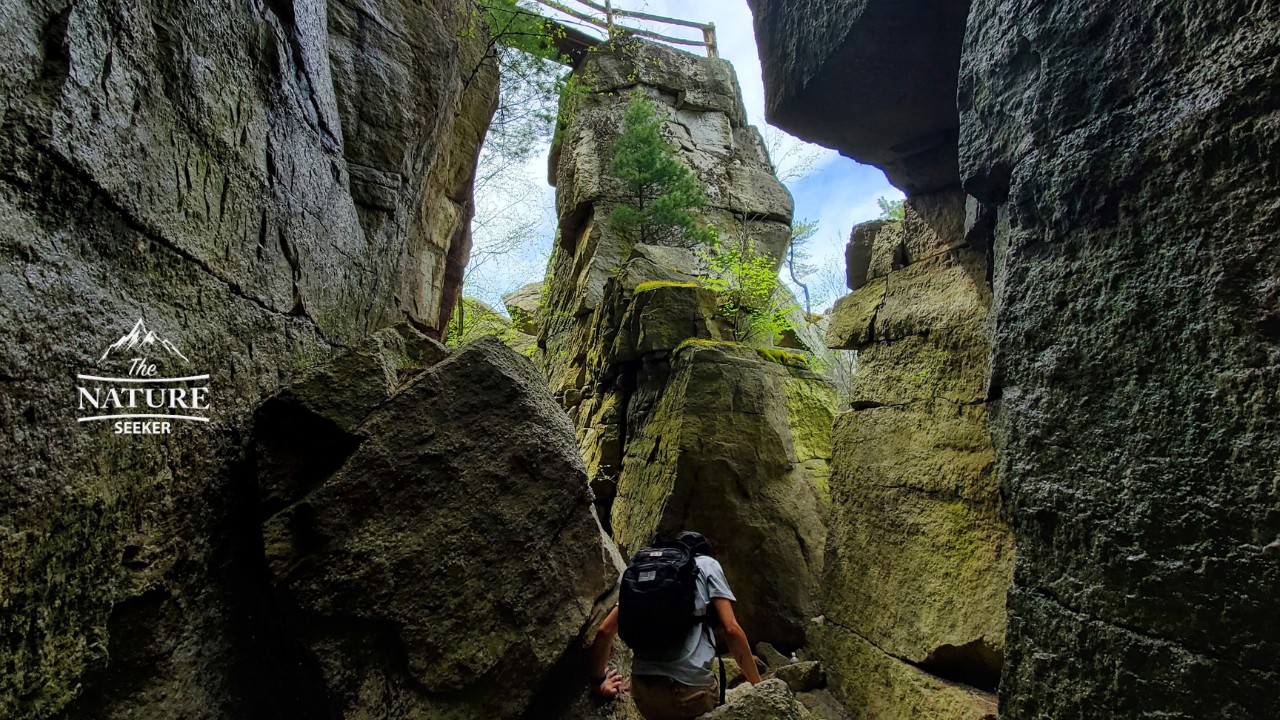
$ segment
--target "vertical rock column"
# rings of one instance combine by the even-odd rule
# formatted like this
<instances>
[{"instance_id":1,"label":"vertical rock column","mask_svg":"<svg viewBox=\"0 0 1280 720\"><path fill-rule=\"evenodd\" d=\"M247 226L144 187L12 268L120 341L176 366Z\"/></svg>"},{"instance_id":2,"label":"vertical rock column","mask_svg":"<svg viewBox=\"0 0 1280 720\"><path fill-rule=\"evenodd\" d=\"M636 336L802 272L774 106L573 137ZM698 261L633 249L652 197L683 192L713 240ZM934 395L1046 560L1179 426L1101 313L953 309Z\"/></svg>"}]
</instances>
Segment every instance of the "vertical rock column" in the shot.
<instances>
[{"instance_id":1,"label":"vertical rock column","mask_svg":"<svg viewBox=\"0 0 1280 720\"><path fill-rule=\"evenodd\" d=\"M608 215L623 196L609 172L611 144L621 131L624 111L632 91L650 98L666 121L662 132L703 185L708 204L700 212L727 243L745 240L778 259L790 238L791 197L774 175L757 130L748 126L733 69L723 60L696 57L665 46L626 40L592 53L575 73L580 86L551 158L560 220L559 236L543 292L540 340L552 389L569 409L600 506L624 552L637 551L652 535L694 528L711 537L739 599L743 624L751 636L790 648L804 643L806 621L816 612L815 578L821 566L827 467L834 390L795 354L737 344L719 316L715 295L698 286L705 250L678 237L662 245L636 244L611 229Z\"/></svg>"},{"instance_id":2,"label":"vertical rock column","mask_svg":"<svg viewBox=\"0 0 1280 720\"><path fill-rule=\"evenodd\" d=\"M870 718L977 718L993 715L1004 646L1004 597L1013 564L1012 538L1003 520L986 408L987 322L991 300L986 252L990 224L974 205L973 232L966 233L965 201L958 175L956 88L967 0L890 1L752 0L771 120L799 136L838 148L842 153L877 166L908 195L904 220L868 223L854 229L848 253L850 294L835 306L827 336L831 347L859 350L851 408L838 417L833 435L832 510L822 586L824 619L819 650L835 690L850 708Z\"/></svg>"},{"instance_id":3,"label":"vertical rock column","mask_svg":"<svg viewBox=\"0 0 1280 720\"><path fill-rule=\"evenodd\" d=\"M851 294L840 300L833 311L828 339L832 346L860 351L850 408L835 421L832 474L833 508L822 588L825 619L820 653L840 694L850 707L863 707L875 718L979 718L993 713L1004 648L1004 596L1013 563L1012 538L1002 517L985 401L988 346L985 324L990 301L984 250L965 242L963 194L955 191L909 199L904 220L869 223L855 228L849 247Z\"/></svg>"}]
</instances>

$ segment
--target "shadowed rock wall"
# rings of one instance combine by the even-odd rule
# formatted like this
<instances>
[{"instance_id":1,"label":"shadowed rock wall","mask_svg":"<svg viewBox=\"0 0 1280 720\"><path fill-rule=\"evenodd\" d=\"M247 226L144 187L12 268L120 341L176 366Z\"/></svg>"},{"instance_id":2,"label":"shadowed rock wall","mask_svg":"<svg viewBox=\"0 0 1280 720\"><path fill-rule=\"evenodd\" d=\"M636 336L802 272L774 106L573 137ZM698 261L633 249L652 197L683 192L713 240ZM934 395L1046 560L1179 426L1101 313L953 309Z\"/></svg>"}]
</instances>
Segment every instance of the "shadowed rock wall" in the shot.
<instances>
[{"instance_id":1,"label":"shadowed rock wall","mask_svg":"<svg viewBox=\"0 0 1280 720\"><path fill-rule=\"evenodd\" d=\"M466 7L447 1L102 2L6 2L0 21L0 346L0 715L7 717L322 717L326 711L297 646L262 609L264 566L254 541L251 482L244 468L248 418L261 397L277 389L286 376L400 318L430 332L452 303L449 278L466 257L469 185L474 159L496 97L493 69L475 72L484 42L460 39L470 21ZM210 373L211 423L180 425L168 436L115 436L107 423L77 425L75 374L122 375L128 366L101 356L140 316L190 360L151 352L164 374Z\"/></svg>"},{"instance_id":2,"label":"shadowed rock wall","mask_svg":"<svg viewBox=\"0 0 1280 720\"><path fill-rule=\"evenodd\" d=\"M992 350L987 393L1003 494L1017 549L1001 688L1001 716L1009 718L1166 717L1265 718L1280 714L1280 630L1268 618L1280 589L1280 491L1275 482L1280 397L1275 354L1277 197L1280 181L1272 163L1280 138L1275 118L1280 47L1280 8L1259 2L1042 3L974 0L965 28L955 104L960 116L959 165L964 190L971 196L966 229L992 239ZM809 6L753 1L776 118L810 78L788 74L784 46L799 39L803 57L830 58L839 46L789 32ZM862 69L815 59L809 63L853 87L869 80ZM906 46L932 33L904 23L892 32ZM832 118L834 126L861 125L858 113ZM795 104L813 125L823 119ZM886 162L890 179L911 190Z\"/></svg>"},{"instance_id":3,"label":"shadowed rock wall","mask_svg":"<svg viewBox=\"0 0 1280 720\"><path fill-rule=\"evenodd\" d=\"M1280 377L1276 327L1280 270L1280 179L1275 160L1280 149L1280 6L1256 2L1089 2L1057 7L1032 3L977 1L970 19L960 85L962 175L969 193L997 207L991 397L1000 470L1019 552L1010 603L1009 660L1002 687L1004 717L1268 718L1280 715L1280 627L1273 618L1280 587L1280 484Z\"/></svg>"}]
</instances>

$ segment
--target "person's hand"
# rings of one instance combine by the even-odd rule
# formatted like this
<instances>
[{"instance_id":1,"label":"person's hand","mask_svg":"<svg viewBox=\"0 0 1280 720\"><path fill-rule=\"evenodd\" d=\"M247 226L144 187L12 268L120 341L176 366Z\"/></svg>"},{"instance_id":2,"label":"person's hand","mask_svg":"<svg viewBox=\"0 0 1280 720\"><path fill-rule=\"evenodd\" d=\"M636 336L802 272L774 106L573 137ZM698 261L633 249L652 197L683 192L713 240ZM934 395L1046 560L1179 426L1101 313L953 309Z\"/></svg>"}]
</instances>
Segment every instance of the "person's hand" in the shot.
<instances>
[{"instance_id":1,"label":"person's hand","mask_svg":"<svg viewBox=\"0 0 1280 720\"><path fill-rule=\"evenodd\" d=\"M600 683L592 685L591 692L598 696L611 699L616 697L622 692L624 685L624 679L621 673L615 669L609 667L604 678Z\"/></svg>"}]
</instances>

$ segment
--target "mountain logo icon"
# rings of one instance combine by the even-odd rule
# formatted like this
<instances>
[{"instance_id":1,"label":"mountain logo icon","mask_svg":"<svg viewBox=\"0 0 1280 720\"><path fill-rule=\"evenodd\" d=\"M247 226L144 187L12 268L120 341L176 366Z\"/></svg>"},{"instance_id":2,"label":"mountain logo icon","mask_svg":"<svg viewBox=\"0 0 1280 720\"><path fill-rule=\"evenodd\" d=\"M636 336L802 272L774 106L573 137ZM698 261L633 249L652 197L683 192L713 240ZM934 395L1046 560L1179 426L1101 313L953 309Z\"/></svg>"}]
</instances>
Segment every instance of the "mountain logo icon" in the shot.
<instances>
[{"instance_id":1,"label":"mountain logo icon","mask_svg":"<svg viewBox=\"0 0 1280 720\"><path fill-rule=\"evenodd\" d=\"M127 352L158 347L188 363L189 359L179 351L173 343L148 329L142 319L138 319L130 331L106 349L99 361L105 361L113 352L120 351Z\"/></svg>"}]
</instances>

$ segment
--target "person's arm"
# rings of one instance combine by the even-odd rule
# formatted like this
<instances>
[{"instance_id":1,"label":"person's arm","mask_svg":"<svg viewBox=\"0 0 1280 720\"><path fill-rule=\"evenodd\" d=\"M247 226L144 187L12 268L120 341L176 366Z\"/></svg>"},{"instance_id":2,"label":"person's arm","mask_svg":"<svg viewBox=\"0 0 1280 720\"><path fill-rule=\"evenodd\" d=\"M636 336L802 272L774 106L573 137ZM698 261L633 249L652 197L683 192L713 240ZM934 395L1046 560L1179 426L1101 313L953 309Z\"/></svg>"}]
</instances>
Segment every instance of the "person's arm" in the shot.
<instances>
[{"instance_id":1,"label":"person's arm","mask_svg":"<svg viewBox=\"0 0 1280 720\"><path fill-rule=\"evenodd\" d=\"M717 597L712 599L712 603L718 614L731 654L737 663L745 678L754 685L760 683L761 679L745 632L738 623L734 614L732 600Z\"/></svg>"},{"instance_id":2,"label":"person's arm","mask_svg":"<svg viewBox=\"0 0 1280 720\"><path fill-rule=\"evenodd\" d=\"M618 671L607 667L612 654L614 640L618 631L618 610L615 606L603 621L589 650L588 661L592 692L603 697L615 697L621 692L623 685L623 677Z\"/></svg>"}]
</instances>

